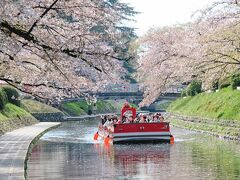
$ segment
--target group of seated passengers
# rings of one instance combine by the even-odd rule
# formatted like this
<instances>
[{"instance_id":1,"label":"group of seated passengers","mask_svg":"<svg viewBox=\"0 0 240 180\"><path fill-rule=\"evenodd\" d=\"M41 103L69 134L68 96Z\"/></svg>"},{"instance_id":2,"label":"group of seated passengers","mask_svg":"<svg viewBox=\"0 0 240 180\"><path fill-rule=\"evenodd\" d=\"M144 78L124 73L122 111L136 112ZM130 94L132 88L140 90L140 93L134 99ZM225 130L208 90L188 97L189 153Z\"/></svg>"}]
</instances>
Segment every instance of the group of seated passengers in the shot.
<instances>
[{"instance_id":1,"label":"group of seated passengers","mask_svg":"<svg viewBox=\"0 0 240 180\"><path fill-rule=\"evenodd\" d=\"M134 120L132 115L128 116L123 116L122 123L153 123L162 122L164 121L164 117L159 113L154 113L156 114L138 114L136 118Z\"/></svg>"},{"instance_id":2,"label":"group of seated passengers","mask_svg":"<svg viewBox=\"0 0 240 180\"><path fill-rule=\"evenodd\" d=\"M118 120L118 117L115 115L103 115L105 116L101 116L101 124L106 126L107 125L113 124L117 124Z\"/></svg>"},{"instance_id":3,"label":"group of seated passengers","mask_svg":"<svg viewBox=\"0 0 240 180\"><path fill-rule=\"evenodd\" d=\"M102 121L102 125L107 126L114 124L118 124L125 123L123 124L132 123L153 123L162 122L164 121L164 117L160 114L162 113L156 113L154 114L138 114L136 118L134 119L132 115L123 115L122 120L122 121L115 115L106 115L101 117Z\"/></svg>"}]
</instances>

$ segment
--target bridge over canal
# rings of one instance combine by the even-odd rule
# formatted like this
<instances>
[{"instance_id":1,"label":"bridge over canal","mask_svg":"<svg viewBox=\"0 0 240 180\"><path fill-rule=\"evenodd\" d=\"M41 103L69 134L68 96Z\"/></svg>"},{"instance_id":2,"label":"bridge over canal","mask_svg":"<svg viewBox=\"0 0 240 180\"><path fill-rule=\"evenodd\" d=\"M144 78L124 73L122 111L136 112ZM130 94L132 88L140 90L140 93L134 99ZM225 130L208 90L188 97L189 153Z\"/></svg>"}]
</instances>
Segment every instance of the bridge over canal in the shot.
<instances>
[{"instance_id":1,"label":"bridge over canal","mask_svg":"<svg viewBox=\"0 0 240 180\"><path fill-rule=\"evenodd\" d=\"M100 92L96 92L84 91L89 94L97 100L117 100L115 101L121 100L125 100L131 103L138 104L143 100L144 96L144 94L142 90L138 84L131 84L125 85L119 84L121 85L112 84L114 85L110 85L105 88ZM181 90L185 88L184 84L180 86L173 86L169 88L168 89L168 90L161 94L150 106L141 108L141 110L146 111L153 111L151 112L158 111L165 111L164 106L172 101L173 101L179 97L180 97ZM60 104L61 104L69 102L77 102L85 99L84 97L80 97L78 98L68 98L61 100ZM89 111L92 112L92 111L89 105Z\"/></svg>"},{"instance_id":2,"label":"bridge over canal","mask_svg":"<svg viewBox=\"0 0 240 180\"><path fill-rule=\"evenodd\" d=\"M96 92L98 93L89 92L90 95L94 96L98 99L105 100L114 100L123 99L130 102L138 104L143 98L143 92L139 92L141 91L137 92ZM164 100L174 100L179 97L180 97L180 93L166 93L161 95L157 98L155 102L161 101ZM68 98L61 101L64 102L74 102L86 99L83 97L79 97L81 98Z\"/></svg>"}]
</instances>

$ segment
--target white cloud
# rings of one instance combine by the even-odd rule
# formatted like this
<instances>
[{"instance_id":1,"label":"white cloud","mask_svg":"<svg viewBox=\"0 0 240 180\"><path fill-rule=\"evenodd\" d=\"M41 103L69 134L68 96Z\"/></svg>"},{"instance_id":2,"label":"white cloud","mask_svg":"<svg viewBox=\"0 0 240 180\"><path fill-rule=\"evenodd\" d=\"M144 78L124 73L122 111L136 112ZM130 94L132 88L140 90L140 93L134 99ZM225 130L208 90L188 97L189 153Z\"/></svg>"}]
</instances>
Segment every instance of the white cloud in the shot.
<instances>
[{"instance_id":1,"label":"white cloud","mask_svg":"<svg viewBox=\"0 0 240 180\"><path fill-rule=\"evenodd\" d=\"M134 7L136 11L141 12L141 14L137 15L135 19L136 19L137 22L132 25L137 28L138 28L137 33L140 35L144 34L149 28L154 27L164 26L181 23L189 22L191 19L192 14L198 10L203 8L217 0L121 0L121 2L129 3L131 5L130 6Z\"/></svg>"}]
</instances>

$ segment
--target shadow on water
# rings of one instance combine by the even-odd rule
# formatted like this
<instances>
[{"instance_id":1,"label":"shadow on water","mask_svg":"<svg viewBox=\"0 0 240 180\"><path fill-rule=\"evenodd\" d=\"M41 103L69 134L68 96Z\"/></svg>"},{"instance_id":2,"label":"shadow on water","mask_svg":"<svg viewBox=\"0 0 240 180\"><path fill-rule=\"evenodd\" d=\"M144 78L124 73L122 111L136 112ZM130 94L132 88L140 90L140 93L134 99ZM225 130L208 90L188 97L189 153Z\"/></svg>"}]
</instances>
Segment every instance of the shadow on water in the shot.
<instances>
[{"instance_id":1,"label":"shadow on water","mask_svg":"<svg viewBox=\"0 0 240 180\"><path fill-rule=\"evenodd\" d=\"M46 134L42 138L34 148L28 164L28 171L29 179L121 179L240 179L240 145L233 142L226 142L219 139L188 131L175 128L171 129L176 138L176 142L174 145L164 144L151 144L109 145L107 146L102 143L97 143L92 140L95 131L97 123L93 121L86 121L77 123L64 123L61 127Z\"/></svg>"}]
</instances>

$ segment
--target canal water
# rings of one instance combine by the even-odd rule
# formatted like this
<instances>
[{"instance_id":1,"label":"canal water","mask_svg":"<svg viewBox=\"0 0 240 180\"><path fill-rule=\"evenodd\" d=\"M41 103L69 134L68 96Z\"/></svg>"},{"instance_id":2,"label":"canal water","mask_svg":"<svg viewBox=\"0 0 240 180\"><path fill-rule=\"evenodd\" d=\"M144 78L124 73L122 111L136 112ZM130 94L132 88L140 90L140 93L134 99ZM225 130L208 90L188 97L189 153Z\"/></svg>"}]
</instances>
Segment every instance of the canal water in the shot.
<instances>
[{"instance_id":1,"label":"canal water","mask_svg":"<svg viewBox=\"0 0 240 180\"><path fill-rule=\"evenodd\" d=\"M97 143L93 141L93 135L97 129L97 121L83 121L81 122L65 123L60 127L45 134L39 141L33 149L31 156L28 162L28 170L27 168L28 179L33 180L43 179L50 180L69 180L114 179L124 180L129 179L166 180L170 179L177 180L203 180L207 179L226 180L240 180L240 144L235 142L228 142L214 137L193 132L176 128L171 128L176 141L174 145L164 144L133 144L113 145L107 146L102 143Z\"/></svg>"}]
</instances>

